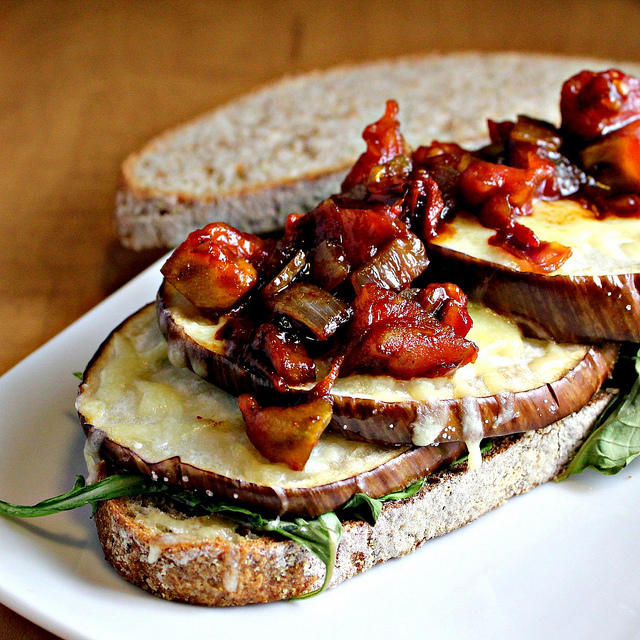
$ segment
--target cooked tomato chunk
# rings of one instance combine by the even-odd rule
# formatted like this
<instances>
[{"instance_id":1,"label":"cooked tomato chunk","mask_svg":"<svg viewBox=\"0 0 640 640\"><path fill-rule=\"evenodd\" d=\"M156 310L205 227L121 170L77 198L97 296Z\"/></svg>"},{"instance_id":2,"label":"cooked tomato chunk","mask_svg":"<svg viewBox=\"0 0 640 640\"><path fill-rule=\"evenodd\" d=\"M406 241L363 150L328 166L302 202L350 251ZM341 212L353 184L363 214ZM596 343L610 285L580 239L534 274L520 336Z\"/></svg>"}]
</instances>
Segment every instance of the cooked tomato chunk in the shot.
<instances>
[{"instance_id":1,"label":"cooked tomato chunk","mask_svg":"<svg viewBox=\"0 0 640 640\"><path fill-rule=\"evenodd\" d=\"M456 334L461 337L465 337L472 326L472 321L467 309L467 297L459 287L452 283L432 283L419 290L415 300L431 315L435 317L444 324L452 327Z\"/></svg>"},{"instance_id":2,"label":"cooked tomato chunk","mask_svg":"<svg viewBox=\"0 0 640 640\"><path fill-rule=\"evenodd\" d=\"M565 82L562 88L560 106L563 128L575 135L586 139L595 138L620 128L640 118L640 80L613 68L603 72L582 71Z\"/></svg>"},{"instance_id":3,"label":"cooked tomato chunk","mask_svg":"<svg viewBox=\"0 0 640 640\"><path fill-rule=\"evenodd\" d=\"M349 330L346 351L347 355L340 374L367 373L371 375L389 375L401 379L409 379L415 377L434 377L448 374L467 363L475 361L478 349L473 343L458 335L453 327L440 321L431 313L435 309L427 309L415 300L400 296L388 290L370 284L365 286L354 302L354 318Z\"/></svg>"},{"instance_id":4,"label":"cooked tomato chunk","mask_svg":"<svg viewBox=\"0 0 640 640\"><path fill-rule=\"evenodd\" d=\"M309 245L318 247L324 240L341 247L346 260L352 269L358 268L374 256L378 250L406 231L406 226L399 220L366 208L350 208L341 206L332 200L327 200L309 214L301 224L305 225Z\"/></svg>"},{"instance_id":5,"label":"cooked tomato chunk","mask_svg":"<svg viewBox=\"0 0 640 640\"><path fill-rule=\"evenodd\" d=\"M266 356L277 374L282 377L286 384L290 386L295 386L315 381L315 363L309 356L304 346L295 335L269 323L264 323L258 329L251 344L251 350L256 353L261 353Z\"/></svg>"},{"instance_id":6,"label":"cooked tomato chunk","mask_svg":"<svg viewBox=\"0 0 640 640\"><path fill-rule=\"evenodd\" d=\"M400 126L397 119L398 105L396 101L390 99L386 104L385 114L376 122L366 127L363 133L363 138L367 145L367 149L359 158L342 184L342 191L347 192L360 183L364 182L368 179L370 172L376 165L388 162L397 156L408 153L408 148L400 131Z\"/></svg>"},{"instance_id":7,"label":"cooked tomato chunk","mask_svg":"<svg viewBox=\"0 0 640 640\"><path fill-rule=\"evenodd\" d=\"M494 229L498 232L489 239L489 244L500 247L527 263L537 271L550 272L557 270L571 255L571 249L563 245L539 240L531 230L517 221L518 216L530 212L534 197L539 196L544 192L547 181L552 181L554 176L554 164L530 152L527 156L527 168L511 167L492 163L478 159L473 159L461 177L460 188L466 201L477 208L476 212L481 223L486 227Z\"/></svg>"}]
</instances>

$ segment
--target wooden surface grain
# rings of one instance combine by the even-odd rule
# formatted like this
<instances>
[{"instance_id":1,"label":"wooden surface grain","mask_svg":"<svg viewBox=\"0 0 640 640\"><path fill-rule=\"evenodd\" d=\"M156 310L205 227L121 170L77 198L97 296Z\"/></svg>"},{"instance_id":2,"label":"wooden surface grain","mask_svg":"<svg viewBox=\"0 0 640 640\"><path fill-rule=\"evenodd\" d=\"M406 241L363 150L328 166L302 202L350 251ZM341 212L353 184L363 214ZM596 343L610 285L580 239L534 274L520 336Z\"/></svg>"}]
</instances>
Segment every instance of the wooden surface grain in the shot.
<instances>
[{"instance_id":1,"label":"wooden surface grain","mask_svg":"<svg viewBox=\"0 0 640 640\"><path fill-rule=\"evenodd\" d=\"M640 2L629 0L602 1L580 0L492 0L322 1L131 2L126 0L42 2L4 0L0 5L0 312L5 324L0 336L0 374L6 371L156 259L161 252L134 253L119 247L113 225L113 204L121 160L156 133L282 75L354 61L412 53L469 49L537 51L640 61ZM0 605L0 637L6 640L49 639L55 637Z\"/></svg>"}]
</instances>

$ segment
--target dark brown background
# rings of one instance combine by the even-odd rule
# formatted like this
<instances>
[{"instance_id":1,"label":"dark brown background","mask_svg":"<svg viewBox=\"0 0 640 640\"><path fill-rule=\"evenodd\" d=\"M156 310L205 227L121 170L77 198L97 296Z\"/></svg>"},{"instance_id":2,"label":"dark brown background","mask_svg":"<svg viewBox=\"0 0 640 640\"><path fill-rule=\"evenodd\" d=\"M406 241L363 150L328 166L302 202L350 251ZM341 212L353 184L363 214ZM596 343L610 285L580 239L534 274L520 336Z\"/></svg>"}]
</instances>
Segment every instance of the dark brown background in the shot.
<instances>
[{"instance_id":1,"label":"dark brown background","mask_svg":"<svg viewBox=\"0 0 640 640\"><path fill-rule=\"evenodd\" d=\"M136 254L118 247L112 218L120 161L152 135L279 76L341 63L409 53L466 49L536 51L594 56L640 61L640 3L632 0L510 0L430 0L338 2L334 0L190 2L64 1L0 1L0 315L4 323L0 336L0 373L4 372L162 255L158 251ZM6 640L55 638L0 605L0 637Z\"/></svg>"}]
</instances>

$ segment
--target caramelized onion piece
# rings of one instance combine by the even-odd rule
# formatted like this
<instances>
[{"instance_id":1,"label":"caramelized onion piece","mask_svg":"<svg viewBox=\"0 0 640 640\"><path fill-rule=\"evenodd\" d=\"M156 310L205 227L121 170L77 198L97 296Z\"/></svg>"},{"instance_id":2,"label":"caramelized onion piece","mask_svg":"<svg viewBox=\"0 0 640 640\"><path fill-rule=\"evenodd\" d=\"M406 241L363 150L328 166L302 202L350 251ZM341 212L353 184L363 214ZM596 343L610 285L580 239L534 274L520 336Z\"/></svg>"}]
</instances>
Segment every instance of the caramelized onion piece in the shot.
<instances>
[{"instance_id":1,"label":"caramelized onion piece","mask_svg":"<svg viewBox=\"0 0 640 640\"><path fill-rule=\"evenodd\" d=\"M351 318L351 310L349 306L321 288L308 283L296 283L286 289L273 299L273 312L285 315L308 328L318 340L326 340L336 332L338 328Z\"/></svg>"},{"instance_id":2,"label":"caramelized onion piece","mask_svg":"<svg viewBox=\"0 0 640 640\"><path fill-rule=\"evenodd\" d=\"M269 299L273 297L282 291L292 283L295 279L304 269L306 265L306 257L303 250L299 250L280 272L262 289L261 294L263 299L268 303Z\"/></svg>"},{"instance_id":3,"label":"caramelized onion piece","mask_svg":"<svg viewBox=\"0 0 640 640\"><path fill-rule=\"evenodd\" d=\"M562 139L557 129L548 122L526 116L520 115L515 122L498 122L489 121L489 133L493 144L501 144L505 147L504 151L512 162L516 159L510 152L514 150L518 152L523 149L529 150L536 147L540 148L547 152L559 151Z\"/></svg>"},{"instance_id":4,"label":"caramelized onion piece","mask_svg":"<svg viewBox=\"0 0 640 640\"><path fill-rule=\"evenodd\" d=\"M608 135L588 146L580 152L580 157L586 170L596 177L598 181L611 187L618 192L640 192L640 120Z\"/></svg>"},{"instance_id":5,"label":"caramelized onion piece","mask_svg":"<svg viewBox=\"0 0 640 640\"><path fill-rule=\"evenodd\" d=\"M332 402L325 398L318 398L307 403L288 407L268 407L262 408L254 397L248 394L243 394L237 400L247 426L247 436L256 449L272 463L283 462L294 471L302 471L321 435L329 424L332 416Z\"/></svg>"},{"instance_id":6,"label":"caramelized onion piece","mask_svg":"<svg viewBox=\"0 0 640 640\"><path fill-rule=\"evenodd\" d=\"M322 288L328 291L332 291L346 279L351 271L351 267L346 257L345 251L340 245L333 241L329 240L322 240L311 253L312 260L311 265L311 276L315 282L319 284Z\"/></svg>"},{"instance_id":7,"label":"caramelized onion piece","mask_svg":"<svg viewBox=\"0 0 640 640\"><path fill-rule=\"evenodd\" d=\"M396 238L380 251L367 263L352 274L351 281L357 295L367 283L373 283L384 288L400 291L410 286L411 282L425 270L429 263L424 246L420 240L412 233L409 232L403 236Z\"/></svg>"}]
</instances>

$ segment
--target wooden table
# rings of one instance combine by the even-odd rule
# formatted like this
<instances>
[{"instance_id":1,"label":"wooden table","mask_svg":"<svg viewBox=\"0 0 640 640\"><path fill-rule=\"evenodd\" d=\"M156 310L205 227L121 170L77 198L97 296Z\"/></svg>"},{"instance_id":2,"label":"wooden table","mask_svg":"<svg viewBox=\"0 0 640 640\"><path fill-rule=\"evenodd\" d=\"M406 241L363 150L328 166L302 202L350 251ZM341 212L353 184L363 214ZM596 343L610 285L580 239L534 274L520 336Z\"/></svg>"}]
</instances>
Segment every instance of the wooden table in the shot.
<instances>
[{"instance_id":1,"label":"wooden table","mask_svg":"<svg viewBox=\"0 0 640 640\"><path fill-rule=\"evenodd\" d=\"M156 133L279 76L334 64L432 50L519 50L588 55L640 62L640 4L631 0L527 0L371 1L349 2L304 0L270 3L247 0L236 2L147 2L71 0L65 2L5 1L0 4L0 313L5 323L0 339L0 374L7 370L159 257L162 251L135 253L119 246L113 226L113 205L121 159ZM55 637L0 605L0 637L6 640Z\"/></svg>"}]
</instances>

